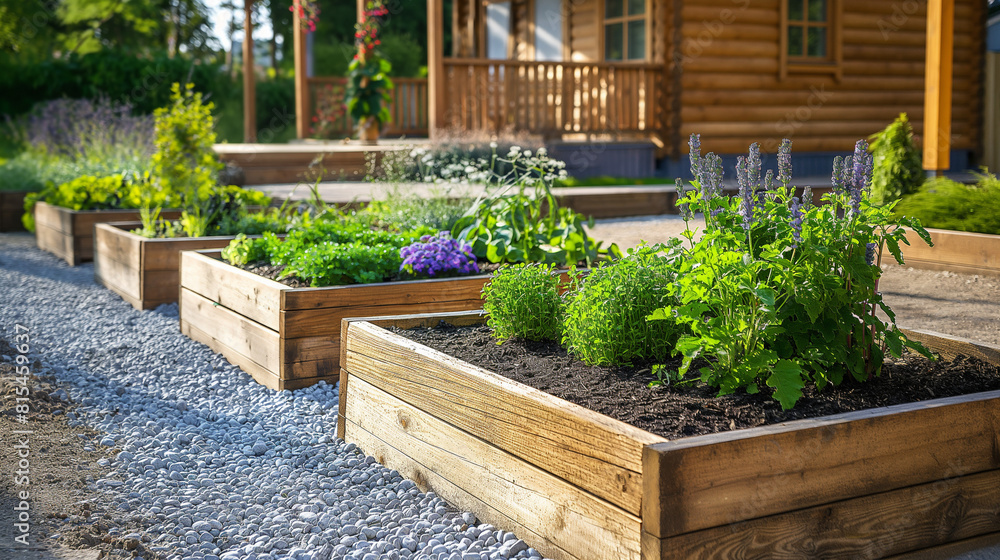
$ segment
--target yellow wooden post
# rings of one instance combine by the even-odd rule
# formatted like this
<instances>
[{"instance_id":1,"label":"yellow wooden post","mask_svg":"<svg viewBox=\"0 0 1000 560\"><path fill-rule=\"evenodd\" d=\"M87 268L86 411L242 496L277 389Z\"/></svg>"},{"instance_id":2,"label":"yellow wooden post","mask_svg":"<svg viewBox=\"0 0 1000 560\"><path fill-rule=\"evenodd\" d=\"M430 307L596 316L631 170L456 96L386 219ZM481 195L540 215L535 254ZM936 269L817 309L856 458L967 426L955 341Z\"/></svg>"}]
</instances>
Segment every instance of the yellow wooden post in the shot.
<instances>
[{"instance_id":1,"label":"yellow wooden post","mask_svg":"<svg viewBox=\"0 0 1000 560\"><path fill-rule=\"evenodd\" d=\"M308 137L310 104L307 78L306 39L304 25L296 12L293 16L294 73L296 120L296 137L302 139Z\"/></svg>"},{"instance_id":2,"label":"yellow wooden post","mask_svg":"<svg viewBox=\"0 0 1000 560\"><path fill-rule=\"evenodd\" d=\"M954 16L954 0L929 0L927 11L927 29L925 83L925 103L923 133L923 168L939 175L950 167L953 50Z\"/></svg>"},{"instance_id":3,"label":"yellow wooden post","mask_svg":"<svg viewBox=\"0 0 1000 560\"><path fill-rule=\"evenodd\" d=\"M446 125L445 121L444 90L443 39L443 0L427 0L428 35L428 120L429 136L433 139L439 136L442 128Z\"/></svg>"},{"instance_id":4,"label":"yellow wooden post","mask_svg":"<svg viewBox=\"0 0 1000 560\"><path fill-rule=\"evenodd\" d=\"M243 46L244 70L244 142L253 143L257 141L256 128L256 111L255 88L253 43L252 33L253 29L252 17L253 5L253 0L245 0L245 36Z\"/></svg>"},{"instance_id":5,"label":"yellow wooden post","mask_svg":"<svg viewBox=\"0 0 1000 560\"><path fill-rule=\"evenodd\" d=\"M358 23L363 23L364 19L364 16L366 0L357 0L357 19Z\"/></svg>"}]
</instances>

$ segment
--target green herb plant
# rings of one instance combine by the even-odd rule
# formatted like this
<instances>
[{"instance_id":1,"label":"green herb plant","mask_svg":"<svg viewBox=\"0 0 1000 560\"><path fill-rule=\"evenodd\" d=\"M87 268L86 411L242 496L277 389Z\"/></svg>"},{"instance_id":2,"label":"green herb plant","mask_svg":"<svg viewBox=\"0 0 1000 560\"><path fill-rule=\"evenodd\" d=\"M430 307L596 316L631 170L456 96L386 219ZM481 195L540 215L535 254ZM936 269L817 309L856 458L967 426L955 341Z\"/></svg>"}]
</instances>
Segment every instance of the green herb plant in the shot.
<instances>
[{"instance_id":1,"label":"green herb plant","mask_svg":"<svg viewBox=\"0 0 1000 560\"><path fill-rule=\"evenodd\" d=\"M170 200L170 194L150 187L148 175L138 176L131 174L114 174L105 176L95 176L85 175L58 185L50 183L40 192L28 194L25 199L22 221L28 231L35 231L34 208L39 201L77 211L116 209L137 209L142 207L144 198L150 199L162 204Z\"/></svg>"},{"instance_id":2,"label":"green herb plant","mask_svg":"<svg viewBox=\"0 0 1000 560\"><path fill-rule=\"evenodd\" d=\"M895 208L895 214L911 216L918 219L927 227L999 235L1000 229L1000 180L994 175L985 171L978 176L977 184L966 185L946 178L936 178L929 180L916 192L903 198Z\"/></svg>"},{"instance_id":3,"label":"green herb plant","mask_svg":"<svg viewBox=\"0 0 1000 560\"><path fill-rule=\"evenodd\" d=\"M666 244L658 244L630 249L626 255L615 261L602 263L585 277L577 288L567 294L562 342L568 351L589 365L619 365L649 362L662 362L669 358L678 337L679 325L668 321L647 322L645 318L659 309L675 303L668 287L676 280L680 240L674 239Z\"/></svg>"},{"instance_id":4,"label":"green herb plant","mask_svg":"<svg viewBox=\"0 0 1000 560\"><path fill-rule=\"evenodd\" d=\"M493 275L490 281L483 287L484 310L488 315L487 323L492 329L498 344L510 338L534 341L558 340L561 335L562 316L560 292L560 275L551 264L521 264L501 266Z\"/></svg>"},{"instance_id":5,"label":"green herb plant","mask_svg":"<svg viewBox=\"0 0 1000 560\"><path fill-rule=\"evenodd\" d=\"M565 163L549 159L542 148L535 155L514 145L506 157L498 157L496 152L487 166L479 168L478 176L492 183L484 194L477 198L467 212L452 228L452 236L469 242L476 257L495 263L534 262L565 265L583 262L588 266L603 258L621 255L616 245L605 249L587 234L585 227L588 223L582 215L569 208L561 207L552 192L553 180L565 175ZM493 171L499 163L509 165L510 172L499 176ZM469 167L475 167L479 162L469 162ZM477 175L470 171L469 176Z\"/></svg>"},{"instance_id":6,"label":"green herb plant","mask_svg":"<svg viewBox=\"0 0 1000 560\"><path fill-rule=\"evenodd\" d=\"M837 385L848 375L860 381L879 374L885 351L898 357L905 346L928 355L920 344L907 339L894 323L894 316L877 291L885 249L901 264L900 243L907 243L904 228L910 228L929 244L930 238L917 219L893 217L894 202L880 207L871 203L869 185L872 163L864 141L859 142L852 157L834 159L834 192L825 196L825 205L813 206L808 195L803 201L792 197L791 180L790 141L785 141L779 151L777 183L770 172L761 180L760 153L755 143L737 165L740 194L736 197L721 197L721 174L716 155L701 157L697 135L692 135L691 152L694 189L678 197L686 219L694 212L705 213L705 230L698 240L690 228L683 234L688 242L677 262L676 280L667 286L669 295L676 301L653 312L648 319L676 324L683 331L674 348L684 358L678 371L657 370L661 382L683 381L695 360L702 359L708 364L699 369L700 380L727 395L741 388L753 394L769 386L784 409L791 408L802 395L802 388L809 382L821 390L829 384ZM875 314L878 308L889 318L885 322Z\"/></svg>"},{"instance_id":7,"label":"green herb plant","mask_svg":"<svg viewBox=\"0 0 1000 560\"><path fill-rule=\"evenodd\" d=\"M925 173L922 167L921 155L914 144L912 128L905 113L901 113L897 119L882 131L871 136L871 150L874 160L874 166L871 183L871 203L879 206L885 205L917 190L925 180Z\"/></svg>"}]
</instances>

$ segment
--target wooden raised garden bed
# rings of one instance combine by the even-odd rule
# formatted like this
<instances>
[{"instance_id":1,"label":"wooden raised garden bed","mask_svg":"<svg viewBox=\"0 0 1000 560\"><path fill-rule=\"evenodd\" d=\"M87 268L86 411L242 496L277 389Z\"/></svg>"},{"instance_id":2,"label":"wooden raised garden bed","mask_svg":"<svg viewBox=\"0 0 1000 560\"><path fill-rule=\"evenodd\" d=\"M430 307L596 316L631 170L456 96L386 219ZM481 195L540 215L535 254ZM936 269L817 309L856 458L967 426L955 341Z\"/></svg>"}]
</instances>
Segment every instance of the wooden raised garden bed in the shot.
<instances>
[{"instance_id":1,"label":"wooden raised garden bed","mask_svg":"<svg viewBox=\"0 0 1000 560\"><path fill-rule=\"evenodd\" d=\"M930 548L932 558L946 543L1000 541L1000 390L671 441L443 354L378 326L433 326L444 320L466 325L484 320L477 314L442 314L344 320L338 436L356 443L382 463L487 522L514 531L549 558L587 560L722 558L883 558ZM966 354L1000 364L1000 348L923 332L907 333L944 355Z\"/></svg>"},{"instance_id":2,"label":"wooden raised garden bed","mask_svg":"<svg viewBox=\"0 0 1000 560\"><path fill-rule=\"evenodd\" d=\"M24 212L24 200L29 191L4 191L0 190L0 232L4 232L25 231L21 218Z\"/></svg>"},{"instance_id":3,"label":"wooden raised garden bed","mask_svg":"<svg viewBox=\"0 0 1000 560\"><path fill-rule=\"evenodd\" d=\"M928 228L934 247L929 247L914 234L908 235L911 245L902 247L905 265L923 269L942 270L971 274L1000 275L1000 235L994 235Z\"/></svg>"},{"instance_id":4,"label":"wooden raised garden bed","mask_svg":"<svg viewBox=\"0 0 1000 560\"><path fill-rule=\"evenodd\" d=\"M314 288L294 288L240 269L221 260L220 251L183 251L181 255L180 280L180 327L184 334L222 354L267 387L278 390L302 388L326 380L332 383L339 379L340 361L341 320L346 317L475 310L482 308L481 291L490 275L456 278Z\"/></svg>"},{"instance_id":5,"label":"wooden raised garden bed","mask_svg":"<svg viewBox=\"0 0 1000 560\"><path fill-rule=\"evenodd\" d=\"M94 250L94 225L100 223L131 221L140 220L139 210L108 210L76 211L39 202L35 206L36 242L39 248L54 254L72 266L93 260ZM175 219L180 217L180 210L163 210L160 215L160 219Z\"/></svg>"},{"instance_id":6,"label":"wooden raised garden bed","mask_svg":"<svg viewBox=\"0 0 1000 560\"><path fill-rule=\"evenodd\" d=\"M180 252L185 250L222 249L236 236L217 236L194 238L145 238L130 231L142 226L140 222L98 223L95 227L96 250L94 258L95 280L116 293L137 309L150 309L162 304L178 301Z\"/></svg>"}]
</instances>

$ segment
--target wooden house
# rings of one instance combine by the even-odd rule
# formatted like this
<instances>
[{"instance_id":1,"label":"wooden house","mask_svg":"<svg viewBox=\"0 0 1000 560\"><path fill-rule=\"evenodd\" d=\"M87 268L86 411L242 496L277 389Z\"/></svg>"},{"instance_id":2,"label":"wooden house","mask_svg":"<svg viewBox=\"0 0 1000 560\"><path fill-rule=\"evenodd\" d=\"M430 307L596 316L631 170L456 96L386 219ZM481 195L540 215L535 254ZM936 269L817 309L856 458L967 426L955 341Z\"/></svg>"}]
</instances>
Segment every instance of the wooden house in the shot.
<instances>
[{"instance_id":1,"label":"wooden house","mask_svg":"<svg viewBox=\"0 0 1000 560\"><path fill-rule=\"evenodd\" d=\"M925 53L928 2L907 0L453 0L450 16L452 47L446 57L442 40L445 21L442 0L429 0L429 50L428 125L430 132L447 127L494 130L509 127L537 132L552 140L613 143L638 141L654 147L664 173L683 170L689 134L701 133L704 150L725 154L743 153L751 142L759 142L765 152L773 153L784 136L793 139L798 164L809 167L809 156L816 156L818 174L828 173L831 154L851 151L855 142L883 128L901 112L907 112L918 134L922 133L925 95ZM981 152L984 114L983 85L986 0L943 0L954 9L953 88L950 131L952 167L964 168Z\"/></svg>"}]
</instances>

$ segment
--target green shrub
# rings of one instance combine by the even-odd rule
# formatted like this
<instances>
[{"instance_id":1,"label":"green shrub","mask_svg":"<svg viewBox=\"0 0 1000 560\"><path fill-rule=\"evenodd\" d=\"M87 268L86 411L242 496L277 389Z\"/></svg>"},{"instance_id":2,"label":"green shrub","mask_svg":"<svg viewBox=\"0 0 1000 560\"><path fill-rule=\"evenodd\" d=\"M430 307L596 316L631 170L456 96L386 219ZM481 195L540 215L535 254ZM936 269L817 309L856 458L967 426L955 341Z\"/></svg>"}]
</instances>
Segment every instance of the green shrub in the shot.
<instances>
[{"instance_id":1,"label":"green shrub","mask_svg":"<svg viewBox=\"0 0 1000 560\"><path fill-rule=\"evenodd\" d=\"M921 155L915 146L913 140L913 130L904 112L895 121L882 131L870 137L874 168L871 183L871 200L873 204L881 206L896 200L916 190L925 181L925 173L922 167Z\"/></svg>"},{"instance_id":2,"label":"green shrub","mask_svg":"<svg viewBox=\"0 0 1000 560\"><path fill-rule=\"evenodd\" d=\"M484 309L489 316L488 322L499 344L509 338L537 341L559 339L561 335L561 302L559 294L560 274L554 270L552 265L520 264L511 266L504 266L497 270L490 281L483 289Z\"/></svg>"},{"instance_id":3,"label":"green shrub","mask_svg":"<svg viewBox=\"0 0 1000 560\"><path fill-rule=\"evenodd\" d=\"M577 289L569 294L566 307L563 343L569 351L588 365L618 365L667 360L677 339L678 327L671 322L647 322L646 317L673 301L669 294L668 286L674 281L673 247L680 242L674 240L667 246L662 245L642 246L632 250L618 261L603 263L585 278ZM669 251L667 255L660 254L665 250Z\"/></svg>"},{"instance_id":4,"label":"green shrub","mask_svg":"<svg viewBox=\"0 0 1000 560\"><path fill-rule=\"evenodd\" d=\"M31 193L25 199L25 213L22 217L22 222L29 231L34 231L34 207L39 200L49 204L74 210L137 209L141 207L144 199L150 200L156 205L163 205L172 202L170 193L152 188L147 177L137 177L133 175L115 174L103 177L85 175L59 185L51 184L38 193Z\"/></svg>"},{"instance_id":5,"label":"green shrub","mask_svg":"<svg viewBox=\"0 0 1000 560\"><path fill-rule=\"evenodd\" d=\"M1000 181L992 174L979 175L978 185L966 185L944 178L931 179L920 188L918 192L903 198L895 208L896 215L916 218L926 227L991 234L1000 234Z\"/></svg>"}]
</instances>

